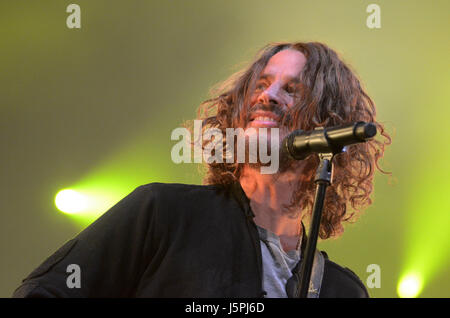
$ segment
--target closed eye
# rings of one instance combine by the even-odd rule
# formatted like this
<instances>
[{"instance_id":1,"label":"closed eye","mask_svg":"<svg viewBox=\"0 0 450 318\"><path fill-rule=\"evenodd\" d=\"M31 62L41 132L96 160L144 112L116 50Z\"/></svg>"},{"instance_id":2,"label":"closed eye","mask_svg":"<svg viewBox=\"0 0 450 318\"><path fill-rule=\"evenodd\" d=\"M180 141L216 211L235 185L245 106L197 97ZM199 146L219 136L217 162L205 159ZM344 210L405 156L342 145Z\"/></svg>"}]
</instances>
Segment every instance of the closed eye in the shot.
<instances>
[{"instance_id":1,"label":"closed eye","mask_svg":"<svg viewBox=\"0 0 450 318\"><path fill-rule=\"evenodd\" d=\"M296 95L299 90L299 85L297 84L287 84L285 90L288 94L292 96Z\"/></svg>"},{"instance_id":2,"label":"closed eye","mask_svg":"<svg viewBox=\"0 0 450 318\"><path fill-rule=\"evenodd\" d=\"M261 90L265 90L268 86L267 83L263 82L261 82L256 85L256 90L261 91Z\"/></svg>"},{"instance_id":3,"label":"closed eye","mask_svg":"<svg viewBox=\"0 0 450 318\"><path fill-rule=\"evenodd\" d=\"M297 90L295 86L293 85L288 85L285 89L286 92L290 95L295 95L295 94Z\"/></svg>"}]
</instances>

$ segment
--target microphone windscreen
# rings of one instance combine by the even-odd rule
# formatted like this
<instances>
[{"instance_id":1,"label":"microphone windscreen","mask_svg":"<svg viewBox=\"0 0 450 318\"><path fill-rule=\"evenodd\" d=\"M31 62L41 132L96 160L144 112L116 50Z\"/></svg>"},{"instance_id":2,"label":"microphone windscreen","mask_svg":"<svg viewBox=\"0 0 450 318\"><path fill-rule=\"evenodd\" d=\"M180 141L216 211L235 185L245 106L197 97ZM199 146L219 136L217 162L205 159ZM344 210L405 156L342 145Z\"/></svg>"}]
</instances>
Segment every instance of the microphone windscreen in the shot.
<instances>
[{"instance_id":1,"label":"microphone windscreen","mask_svg":"<svg viewBox=\"0 0 450 318\"><path fill-rule=\"evenodd\" d=\"M375 124L371 123L367 123L361 122L363 123L359 123L355 129L355 136L359 139L364 141L373 137L376 135L377 131Z\"/></svg>"}]
</instances>

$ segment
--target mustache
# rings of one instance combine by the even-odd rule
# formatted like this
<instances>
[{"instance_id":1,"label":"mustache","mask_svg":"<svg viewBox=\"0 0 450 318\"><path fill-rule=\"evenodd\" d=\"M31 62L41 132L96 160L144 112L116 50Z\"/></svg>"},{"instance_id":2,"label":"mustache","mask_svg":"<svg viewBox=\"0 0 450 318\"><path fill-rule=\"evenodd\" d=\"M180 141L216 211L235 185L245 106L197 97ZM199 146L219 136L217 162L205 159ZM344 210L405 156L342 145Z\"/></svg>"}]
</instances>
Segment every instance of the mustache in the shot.
<instances>
[{"instance_id":1,"label":"mustache","mask_svg":"<svg viewBox=\"0 0 450 318\"><path fill-rule=\"evenodd\" d=\"M262 104L258 103L251 107L247 113L246 118L246 122L248 123L252 114L253 113L257 111L266 111L274 113L274 114L280 118L280 123L288 122L289 121L291 116L288 112L281 109L279 105L271 103L267 104Z\"/></svg>"}]
</instances>

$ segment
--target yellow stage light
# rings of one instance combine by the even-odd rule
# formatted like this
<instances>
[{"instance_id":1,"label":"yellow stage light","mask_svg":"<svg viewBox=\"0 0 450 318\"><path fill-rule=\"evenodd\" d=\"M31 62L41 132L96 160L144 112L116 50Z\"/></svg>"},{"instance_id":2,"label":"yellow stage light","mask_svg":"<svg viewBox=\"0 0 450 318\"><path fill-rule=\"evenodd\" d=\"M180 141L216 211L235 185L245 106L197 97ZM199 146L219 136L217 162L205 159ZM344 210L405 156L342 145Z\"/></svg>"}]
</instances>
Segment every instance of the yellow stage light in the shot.
<instances>
[{"instance_id":1,"label":"yellow stage light","mask_svg":"<svg viewBox=\"0 0 450 318\"><path fill-rule=\"evenodd\" d=\"M55 204L58 209L63 212L70 214L77 213L81 212L85 210L87 205L87 198L82 194L74 190L68 189L60 190L55 197Z\"/></svg>"},{"instance_id":2,"label":"yellow stage light","mask_svg":"<svg viewBox=\"0 0 450 318\"><path fill-rule=\"evenodd\" d=\"M397 292L400 298L414 298L418 296L421 291L423 286L423 282L420 276L416 274L409 274L405 276L399 281L399 283L397 288Z\"/></svg>"}]
</instances>

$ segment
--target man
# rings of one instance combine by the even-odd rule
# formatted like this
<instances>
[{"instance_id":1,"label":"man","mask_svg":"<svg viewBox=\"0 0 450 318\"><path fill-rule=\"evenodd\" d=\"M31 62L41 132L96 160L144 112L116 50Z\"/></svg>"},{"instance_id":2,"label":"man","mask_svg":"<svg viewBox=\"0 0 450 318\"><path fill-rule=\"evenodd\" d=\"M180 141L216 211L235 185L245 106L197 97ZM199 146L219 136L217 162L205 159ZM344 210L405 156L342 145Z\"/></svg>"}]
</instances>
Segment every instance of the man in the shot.
<instances>
[{"instance_id":1,"label":"man","mask_svg":"<svg viewBox=\"0 0 450 318\"><path fill-rule=\"evenodd\" d=\"M68 242L27 277L14 293L15 297L291 297L298 286L299 270L306 241L305 230L302 221L311 214L314 191L314 174L318 164L318 156L312 155L301 162L282 157L280 169L275 174L262 174L259 168L264 163L215 162L209 163L204 185L160 184L155 183L139 187L72 240ZM226 128L268 128L270 133L279 128L279 140L295 129L309 130L360 121L373 122L386 141L373 140L365 144L351 145L346 152L335 156L333 183L328 189L319 235L323 239L343 234L342 222L357 216L361 208L369 204L374 170L390 139L380 123L375 122L375 105L362 88L357 78L331 48L319 43L282 43L267 45L249 68L232 77L222 85L217 96L204 102L200 107L204 128L214 127L225 133ZM368 297L367 290L354 273L330 261L325 253L316 251L308 297ZM67 267L73 263L80 268L79 286L68 285Z\"/></svg>"}]
</instances>

